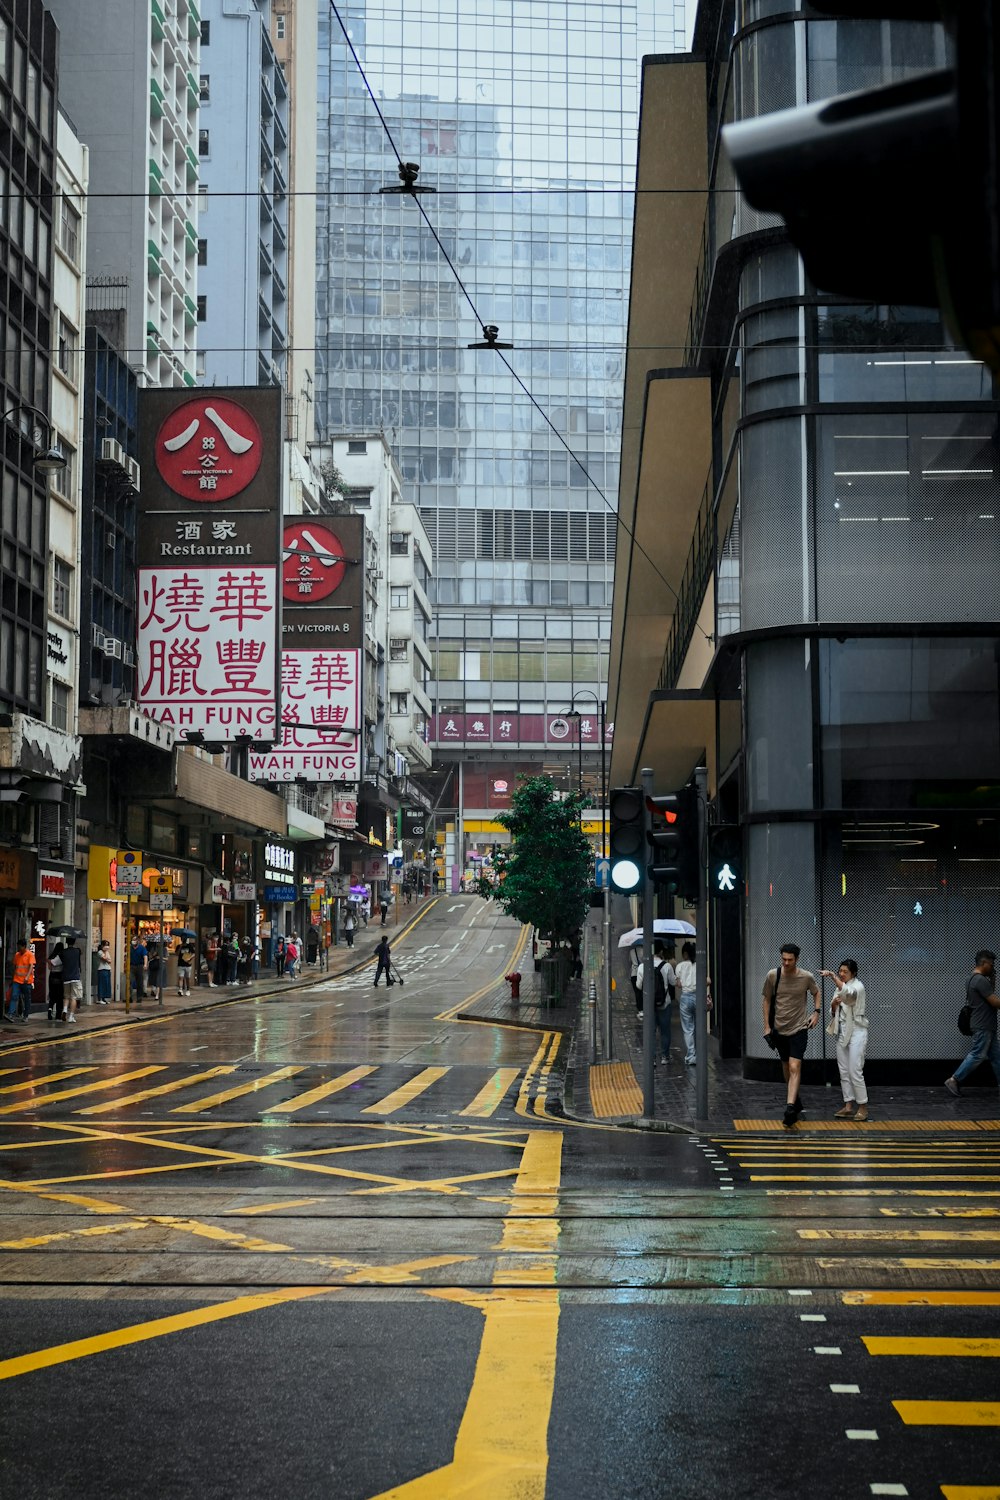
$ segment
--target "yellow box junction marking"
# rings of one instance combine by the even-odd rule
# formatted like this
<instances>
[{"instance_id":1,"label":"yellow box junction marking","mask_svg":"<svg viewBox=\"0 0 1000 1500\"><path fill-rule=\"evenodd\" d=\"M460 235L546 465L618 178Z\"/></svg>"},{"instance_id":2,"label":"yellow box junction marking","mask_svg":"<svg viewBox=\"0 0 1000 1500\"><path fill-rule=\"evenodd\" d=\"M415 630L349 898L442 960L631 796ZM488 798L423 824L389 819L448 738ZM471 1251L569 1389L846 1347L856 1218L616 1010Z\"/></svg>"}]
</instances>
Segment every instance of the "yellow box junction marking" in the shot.
<instances>
[{"instance_id":1,"label":"yellow box junction marking","mask_svg":"<svg viewBox=\"0 0 1000 1500\"><path fill-rule=\"evenodd\" d=\"M380 1101L366 1107L361 1113L384 1116L398 1111L428 1089L450 1070L447 1066L426 1067L413 1078Z\"/></svg>"},{"instance_id":2,"label":"yellow box junction marking","mask_svg":"<svg viewBox=\"0 0 1000 1500\"><path fill-rule=\"evenodd\" d=\"M955 1485L941 1485L941 1492L946 1500L1000 1500L1000 1485L975 1486Z\"/></svg>"},{"instance_id":3,"label":"yellow box junction marking","mask_svg":"<svg viewBox=\"0 0 1000 1500\"><path fill-rule=\"evenodd\" d=\"M291 1114L311 1106L347 1088L376 1071L374 1066L360 1066L347 1071L333 1079L306 1092L267 1109L267 1114Z\"/></svg>"},{"instance_id":4,"label":"yellow box junction marking","mask_svg":"<svg viewBox=\"0 0 1000 1500\"><path fill-rule=\"evenodd\" d=\"M520 1074L520 1068L502 1068L497 1070L489 1081L469 1104L459 1112L460 1115L482 1118L490 1117L495 1113L511 1086Z\"/></svg>"},{"instance_id":5,"label":"yellow box junction marking","mask_svg":"<svg viewBox=\"0 0 1000 1500\"><path fill-rule=\"evenodd\" d=\"M987 1357L1000 1357L1000 1339L988 1338L886 1336L862 1336L862 1341L872 1356Z\"/></svg>"},{"instance_id":6,"label":"yellow box junction marking","mask_svg":"<svg viewBox=\"0 0 1000 1500\"><path fill-rule=\"evenodd\" d=\"M591 1106L595 1116L600 1119L642 1115L643 1099L631 1063L619 1062L592 1066L589 1070L589 1085Z\"/></svg>"},{"instance_id":7,"label":"yellow box junction marking","mask_svg":"<svg viewBox=\"0 0 1000 1500\"><path fill-rule=\"evenodd\" d=\"M965 1306L1000 1306L1000 1292L984 1291L896 1291L859 1290L842 1293L843 1304L852 1306L871 1305L936 1306L948 1305Z\"/></svg>"},{"instance_id":8,"label":"yellow box junction marking","mask_svg":"<svg viewBox=\"0 0 1000 1500\"><path fill-rule=\"evenodd\" d=\"M235 1088L212 1095L204 1099L174 1108L171 1114L195 1114L253 1093L304 1071L304 1065L295 1065L280 1068Z\"/></svg>"},{"instance_id":9,"label":"yellow box junction marking","mask_svg":"<svg viewBox=\"0 0 1000 1500\"><path fill-rule=\"evenodd\" d=\"M154 1065L132 1071L75 1088L61 1090L34 1101L29 1105L22 1101L17 1103L0 1106L0 1116L23 1111L27 1109L114 1088L125 1082L164 1071L164 1065Z\"/></svg>"},{"instance_id":10,"label":"yellow box junction marking","mask_svg":"<svg viewBox=\"0 0 1000 1500\"><path fill-rule=\"evenodd\" d=\"M894 1407L906 1425L981 1426L1000 1426L1000 1403L990 1402L960 1401L909 1400L892 1402Z\"/></svg>"},{"instance_id":11,"label":"yellow box junction marking","mask_svg":"<svg viewBox=\"0 0 1000 1500\"><path fill-rule=\"evenodd\" d=\"M0 1087L0 1095L7 1096L15 1093L38 1089L42 1086L86 1073L92 1073L94 1069L93 1065L73 1068L31 1079L16 1084Z\"/></svg>"},{"instance_id":12,"label":"yellow box junction marking","mask_svg":"<svg viewBox=\"0 0 1000 1500\"><path fill-rule=\"evenodd\" d=\"M873 1133L899 1132L904 1133L922 1132L930 1134L992 1132L1000 1131L1000 1120L964 1121L920 1120L871 1120L861 1123L830 1120L826 1121L799 1121L794 1132L825 1133L832 1132L847 1133L856 1138ZM737 1131L783 1133L785 1128L780 1120L764 1119L733 1119L733 1128Z\"/></svg>"},{"instance_id":13,"label":"yellow box junction marking","mask_svg":"<svg viewBox=\"0 0 1000 1500\"><path fill-rule=\"evenodd\" d=\"M112 1112L152 1098L166 1095L195 1084L223 1075L231 1075L235 1070L236 1064L216 1066L205 1071L134 1093L125 1097L115 1099L74 1111L77 1116L88 1116Z\"/></svg>"}]
</instances>

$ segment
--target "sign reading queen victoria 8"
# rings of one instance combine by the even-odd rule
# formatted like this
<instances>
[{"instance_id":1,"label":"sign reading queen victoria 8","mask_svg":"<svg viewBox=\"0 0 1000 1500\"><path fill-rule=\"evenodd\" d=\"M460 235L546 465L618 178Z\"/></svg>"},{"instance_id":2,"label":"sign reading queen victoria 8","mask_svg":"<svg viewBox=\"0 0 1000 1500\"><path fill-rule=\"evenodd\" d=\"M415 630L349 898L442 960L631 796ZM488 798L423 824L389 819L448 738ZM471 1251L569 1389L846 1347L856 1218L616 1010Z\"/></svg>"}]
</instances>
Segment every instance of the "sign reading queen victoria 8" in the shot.
<instances>
[{"instance_id":1,"label":"sign reading queen victoria 8","mask_svg":"<svg viewBox=\"0 0 1000 1500\"><path fill-rule=\"evenodd\" d=\"M364 550L364 522L361 516L288 516L284 522L282 560L283 616L281 674L281 738L272 751L249 754L248 771L250 781L286 781L300 776L311 782L355 781L359 778L362 713L362 573Z\"/></svg>"},{"instance_id":2,"label":"sign reading queen victoria 8","mask_svg":"<svg viewBox=\"0 0 1000 1500\"><path fill-rule=\"evenodd\" d=\"M274 740L279 692L281 485L280 392L277 388L212 388L194 393L189 389L141 390L139 396L142 485L138 514L137 698L145 712L183 733L200 731L208 741Z\"/></svg>"}]
</instances>

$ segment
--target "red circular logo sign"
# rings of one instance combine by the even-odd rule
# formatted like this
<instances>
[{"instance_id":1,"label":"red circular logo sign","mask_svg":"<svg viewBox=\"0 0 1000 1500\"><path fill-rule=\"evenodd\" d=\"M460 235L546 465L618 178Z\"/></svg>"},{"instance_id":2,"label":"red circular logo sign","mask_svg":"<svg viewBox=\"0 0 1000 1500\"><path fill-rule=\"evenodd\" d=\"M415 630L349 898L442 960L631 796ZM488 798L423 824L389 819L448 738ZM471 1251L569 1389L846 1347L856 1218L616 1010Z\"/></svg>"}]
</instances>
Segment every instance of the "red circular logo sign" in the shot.
<instances>
[{"instance_id":1,"label":"red circular logo sign","mask_svg":"<svg viewBox=\"0 0 1000 1500\"><path fill-rule=\"evenodd\" d=\"M262 437L258 424L244 408L212 391L178 406L162 423L155 441L155 461L159 474L169 488L186 499L210 503L228 500L241 492L255 477L262 459Z\"/></svg>"},{"instance_id":2,"label":"red circular logo sign","mask_svg":"<svg viewBox=\"0 0 1000 1500\"><path fill-rule=\"evenodd\" d=\"M342 582L346 569L345 549L339 537L326 526L309 517L285 525L283 532L283 599L301 604L314 603L332 594Z\"/></svg>"}]
</instances>

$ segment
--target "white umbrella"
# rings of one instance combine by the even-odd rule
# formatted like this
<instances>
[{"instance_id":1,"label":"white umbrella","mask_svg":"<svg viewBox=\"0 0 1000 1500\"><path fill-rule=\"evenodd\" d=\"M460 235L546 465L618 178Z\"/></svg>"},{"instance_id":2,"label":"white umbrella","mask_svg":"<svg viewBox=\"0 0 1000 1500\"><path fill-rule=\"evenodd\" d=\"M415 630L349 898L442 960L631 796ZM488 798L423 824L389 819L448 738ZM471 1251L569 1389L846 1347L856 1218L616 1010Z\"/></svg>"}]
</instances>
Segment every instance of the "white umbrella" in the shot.
<instances>
[{"instance_id":1,"label":"white umbrella","mask_svg":"<svg viewBox=\"0 0 1000 1500\"><path fill-rule=\"evenodd\" d=\"M694 925L679 919L661 919L654 919L653 928L654 937L673 936L682 936L693 937L697 934ZM633 947L643 942L643 931L642 927L636 927L623 934L619 939L618 944L619 948L626 948Z\"/></svg>"}]
</instances>

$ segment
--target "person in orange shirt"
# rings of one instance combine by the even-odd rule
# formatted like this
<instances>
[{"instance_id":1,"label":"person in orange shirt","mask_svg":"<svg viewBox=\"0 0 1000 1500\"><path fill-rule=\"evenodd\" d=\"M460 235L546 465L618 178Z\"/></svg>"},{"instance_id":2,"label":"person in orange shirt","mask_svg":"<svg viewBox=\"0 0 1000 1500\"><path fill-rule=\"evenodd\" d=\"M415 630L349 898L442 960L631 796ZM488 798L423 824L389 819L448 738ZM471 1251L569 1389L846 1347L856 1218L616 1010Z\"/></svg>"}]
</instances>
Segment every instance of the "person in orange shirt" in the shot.
<instances>
[{"instance_id":1,"label":"person in orange shirt","mask_svg":"<svg viewBox=\"0 0 1000 1500\"><path fill-rule=\"evenodd\" d=\"M27 1020L32 1003L35 962L34 951L26 938L22 937L17 944L13 962L12 980L8 1010L4 1014L4 1020L11 1025L19 1018L23 1023Z\"/></svg>"}]
</instances>

